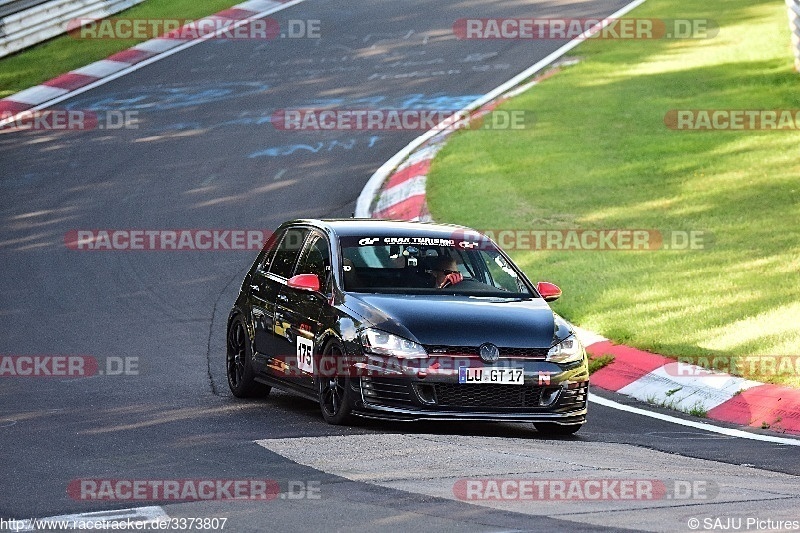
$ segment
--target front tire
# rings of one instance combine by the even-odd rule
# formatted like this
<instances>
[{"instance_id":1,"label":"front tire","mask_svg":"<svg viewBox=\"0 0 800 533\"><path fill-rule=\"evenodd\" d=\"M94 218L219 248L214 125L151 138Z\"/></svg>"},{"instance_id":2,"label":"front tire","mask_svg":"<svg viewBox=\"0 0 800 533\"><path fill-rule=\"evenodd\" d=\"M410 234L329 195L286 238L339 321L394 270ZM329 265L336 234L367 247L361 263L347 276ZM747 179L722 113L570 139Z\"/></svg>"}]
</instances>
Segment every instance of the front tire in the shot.
<instances>
[{"instance_id":1,"label":"front tire","mask_svg":"<svg viewBox=\"0 0 800 533\"><path fill-rule=\"evenodd\" d=\"M235 397L240 398L262 397L269 394L271 387L254 381L255 373L252 368L251 363L252 354L249 340L242 317L238 316L230 322L227 337L226 371L229 388Z\"/></svg>"},{"instance_id":2,"label":"front tire","mask_svg":"<svg viewBox=\"0 0 800 533\"><path fill-rule=\"evenodd\" d=\"M571 435L577 432L582 426L582 424L571 424L565 425L554 423L535 423L534 425L537 431L545 435L558 436L562 436Z\"/></svg>"},{"instance_id":3,"label":"front tire","mask_svg":"<svg viewBox=\"0 0 800 533\"><path fill-rule=\"evenodd\" d=\"M344 425L352 421L353 396L350 390L351 384L349 376L332 375L334 376L317 376L320 409L324 420L328 423L334 425ZM344 351L334 340L325 347L323 358L338 358L343 356Z\"/></svg>"}]
</instances>

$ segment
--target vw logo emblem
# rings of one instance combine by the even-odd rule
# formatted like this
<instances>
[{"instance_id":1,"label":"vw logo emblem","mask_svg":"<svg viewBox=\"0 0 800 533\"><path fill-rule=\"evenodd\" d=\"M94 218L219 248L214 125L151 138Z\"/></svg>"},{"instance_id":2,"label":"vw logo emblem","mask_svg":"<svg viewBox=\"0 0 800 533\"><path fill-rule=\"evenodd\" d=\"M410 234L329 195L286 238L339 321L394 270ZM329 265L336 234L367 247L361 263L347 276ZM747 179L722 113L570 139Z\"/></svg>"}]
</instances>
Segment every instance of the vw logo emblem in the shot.
<instances>
[{"instance_id":1,"label":"vw logo emblem","mask_svg":"<svg viewBox=\"0 0 800 533\"><path fill-rule=\"evenodd\" d=\"M479 347L479 355L482 361L486 363L494 363L498 361L499 357L499 349L496 345L489 343L485 343Z\"/></svg>"}]
</instances>

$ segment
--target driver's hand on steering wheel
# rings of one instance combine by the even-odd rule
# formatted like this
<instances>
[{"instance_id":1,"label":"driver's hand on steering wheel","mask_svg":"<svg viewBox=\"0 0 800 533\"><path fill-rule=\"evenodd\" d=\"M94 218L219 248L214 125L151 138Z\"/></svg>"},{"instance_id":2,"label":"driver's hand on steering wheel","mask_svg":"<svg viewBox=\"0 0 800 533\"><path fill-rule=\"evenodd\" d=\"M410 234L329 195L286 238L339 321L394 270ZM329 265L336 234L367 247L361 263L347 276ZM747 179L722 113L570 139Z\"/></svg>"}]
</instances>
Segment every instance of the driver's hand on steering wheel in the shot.
<instances>
[{"instance_id":1,"label":"driver's hand on steering wheel","mask_svg":"<svg viewBox=\"0 0 800 533\"><path fill-rule=\"evenodd\" d=\"M457 284L463 280L463 276L460 272L457 271L453 272L448 272L444 277L442 282L438 286L438 288L444 288L448 286Z\"/></svg>"},{"instance_id":2,"label":"driver's hand on steering wheel","mask_svg":"<svg viewBox=\"0 0 800 533\"><path fill-rule=\"evenodd\" d=\"M431 270L435 278L435 286L438 288L444 288L448 286L457 284L463 280L463 275L459 272L455 259L448 257L439 257Z\"/></svg>"}]
</instances>

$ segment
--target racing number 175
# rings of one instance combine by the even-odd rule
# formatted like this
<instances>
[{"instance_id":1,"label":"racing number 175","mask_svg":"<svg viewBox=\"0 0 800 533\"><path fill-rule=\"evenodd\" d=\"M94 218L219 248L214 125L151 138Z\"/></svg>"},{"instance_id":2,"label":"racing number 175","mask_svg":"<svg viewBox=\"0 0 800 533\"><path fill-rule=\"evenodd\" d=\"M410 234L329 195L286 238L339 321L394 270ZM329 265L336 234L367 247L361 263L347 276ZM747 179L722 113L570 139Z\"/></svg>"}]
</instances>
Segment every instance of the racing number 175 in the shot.
<instances>
[{"instance_id":1,"label":"racing number 175","mask_svg":"<svg viewBox=\"0 0 800 533\"><path fill-rule=\"evenodd\" d=\"M297 358L298 368L302 371L309 372L313 372L313 341L299 336L297 338Z\"/></svg>"}]
</instances>

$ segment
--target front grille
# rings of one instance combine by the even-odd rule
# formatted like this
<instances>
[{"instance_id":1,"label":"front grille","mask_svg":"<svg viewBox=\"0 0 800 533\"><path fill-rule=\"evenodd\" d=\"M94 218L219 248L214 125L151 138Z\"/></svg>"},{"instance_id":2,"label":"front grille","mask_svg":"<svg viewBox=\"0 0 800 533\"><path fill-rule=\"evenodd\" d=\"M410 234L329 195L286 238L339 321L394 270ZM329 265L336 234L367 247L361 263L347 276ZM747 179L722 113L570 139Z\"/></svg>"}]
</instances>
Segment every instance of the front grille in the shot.
<instances>
[{"instance_id":1,"label":"front grille","mask_svg":"<svg viewBox=\"0 0 800 533\"><path fill-rule=\"evenodd\" d=\"M479 356L479 347L475 346L458 346L436 345L426 345L425 348L430 355L461 356ZM546 359L548 348L525 348L499 347L500 357L520 358Z\"/></svg>"},{"instance_id":2,"label":"front grille","mask_svg":"<svg viewBox=\"0 0 800 533\"><path fill-rule=\"evenodd\" d=\"M361 377L361 387L364 400L369 403L390 406L407 406L412 403L412 399L410 389L408 384L405 380L388 378Z\"/></svg>"},{"instance_id":3,"label":"front grille","mask_svg":"<svg viewBox=\"0 0 800 533\"><path fill-rule=\"evenodd\" d=\"M437 383L434 385L437 404L444 407L472 407L495 408L513 408L540 407L539 403L544 387L531 387L503 384L492 385L476 384Z\"/></svg>"},{"instance_id":4,"label":"front grille","mask_svg":"<svg viewBox=\"0 0 800 533\"><path fill-rule=\"evenodd\" d=\"M549 350L546 348L506 348L500 347L500 357L523 358L530 358L545 359Z\"/></svg>"},{"instance_id":5,"label":"front grille","mask_svg":"<svg viewBox=\"0 0 800 533\"><path fill-rule=\"evenodd\" d=\"M370 377L362 377L360 381L363 398L366 403L390 407L434 409L490 409L498 412L523 409L527 411L533 409L557 413L568 413L585 408L588 394L588 383L583 383L576 388L564 389L558 386L531 386L500 384L477 384L418 382L412 384L403 379ZM554 404L540 405L540 401L544 395L546 403L554 398L558 398Z\"/></svg>"}]
</instances>

